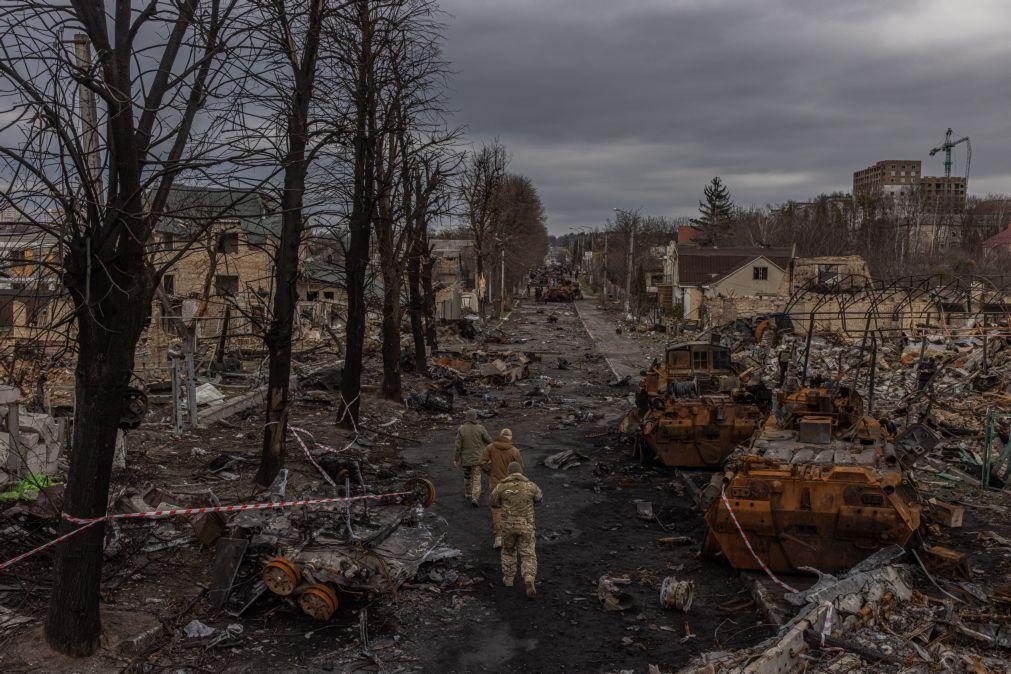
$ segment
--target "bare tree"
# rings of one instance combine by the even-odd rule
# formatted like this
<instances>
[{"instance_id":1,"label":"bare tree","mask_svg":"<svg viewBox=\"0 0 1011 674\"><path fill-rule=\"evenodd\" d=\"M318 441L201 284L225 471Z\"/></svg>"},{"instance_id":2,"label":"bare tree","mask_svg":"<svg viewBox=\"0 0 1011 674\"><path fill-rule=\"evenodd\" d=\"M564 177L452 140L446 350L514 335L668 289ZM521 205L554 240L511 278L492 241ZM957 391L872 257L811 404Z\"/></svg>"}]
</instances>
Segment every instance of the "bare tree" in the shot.
<instances>
[{"instance_id":1,"label":"bare tree","mask_svg":"<svg viewBox=\"0 0 1011 674\"><path fill-rule=\"evenodd\" d=\"M483 145L480 150L471 153L465 163L461 178L460 193L465 213L466 222L470 229L474 240L478 289L479 311L483 318L485 314L488 294L486 271L489 249L494 245L494 230L497 219L497 197L501 184L505 178L509 160L505 146L497 139Z\"/></svg>"},{"instance_id":2,"label":"bare tree","mask_svg":"<svg viewBox=\"0 0 1011 674\"><path fill-rule=\"evenodd\" d=\"M252 117L257 123L242 138L254 138L255 160L265 163L268 170L276 168L282 173L279 198L281 229L274 260L271 320L264 336L269 358L265 419L260 465L255 480L262 486L269 485L284 464L294 319L298 296L299 254L306 228L305 197L307 180L312 164L326 145L337 142L339 125L333 116L333 108L325 104L335 97L332 74L336 66L336 52L324 32L327 22L334 20L336 0L253 0L244 17L250 32L256 39L256 65L250 76L250 89L242 100L247 108L257 107L263 112ZM277 129L276 138L269 132Z\"/></svg>"},{"instance_id":3,"label":"bare tree","mask_svg":"<svg viewBox=\"0 0 1011 674\"><path fill-rule=\"evenodd\" d=\"M495 192L492 212L494 216L487 233L490 259L505 261L505 284L502 283L501 264L490 264L489 282L500 292L503 285L508 289L516 287L531 269L542 263L548 250L548 238L544 209L539 196L531 180L525 176L506 173ZM500 297L504 302L507 297Z\"/></svg>"},{"instance_id":4,"label":"bare tree","mask_svg":"<svg viewBox=\"0 0 1011 674\"><path fill-rule=\"evenodd\" d=\"M186 1L171 5L148 4L134 9L128 2L108 6L104 1L58 5L35 2L8 3L1 17L0 97L12 113L1 137L15 125L28 132L23 145L0 147L4 165L0 189L26 220L59 238L64 251L63 283L72 303L78 355L72 451L63 512L80 520L105 516L116 436L133 367L137 342L149 319L153 294L162 270L154 267L146 247L164 211L174 183L180 176L204 174L221 159L223 127L211 113L212 104L227 88L229 36L234 3ZM99 597L104 526L100 521L59 545L45 638L56 651L85 656L97 648L100 634ZM65 39L68 30L85 36L77 44L92 44L97 58L79 60ZM60 531L67 534L83 525L64 519ZM141 36L162 35L158 44L139 44ZM79 102L66 82L75 82L81 94Z\"/></svg>"},{"instance_id":5,"label":"bare tree","mask_svg":"<svg viewBox=\"0 0 1011 674\"><path fill-rule=\"evenodd\" d=\"M402 399L401 358L402 297L404 288L404 268L410 256L416 228L433 202L433 192L442 188L446 170L440 157L454 142L459 131L444 129L444 81L447 66L441 58L442 25L437 21L437 6L434 0L404 0L392 8L395 30L384 35L388 45L384 54L389 81L381 92L383 100L383 150L379 161L377 214L375 229L383 287L382 353L383 365L382 396L396 401Z\"/></svg>"}]
</instances>

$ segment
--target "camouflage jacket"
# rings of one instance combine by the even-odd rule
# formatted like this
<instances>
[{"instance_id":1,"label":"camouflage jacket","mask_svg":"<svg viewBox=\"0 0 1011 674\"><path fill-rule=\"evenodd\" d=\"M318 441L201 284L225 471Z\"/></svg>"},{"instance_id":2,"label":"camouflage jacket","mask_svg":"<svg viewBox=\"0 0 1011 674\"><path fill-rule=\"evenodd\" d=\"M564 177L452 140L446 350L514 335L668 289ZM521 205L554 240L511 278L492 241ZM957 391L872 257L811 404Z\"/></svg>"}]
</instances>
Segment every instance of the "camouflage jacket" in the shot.
<instances>
[{"instance_id":1,"label":"camouflage jacket","mask_svg":"<svg viewBox=\"0 0 1011 674\"><path fill-rule=\"evenodd\" d=\"M534 510L534 504L542 499L543 494L539 487L520 473L513 473L502 479L492 492L490 502L492 506L501 508L502 525L504 529L533 529L535 525Z\"/></svg>"}]
</instances>

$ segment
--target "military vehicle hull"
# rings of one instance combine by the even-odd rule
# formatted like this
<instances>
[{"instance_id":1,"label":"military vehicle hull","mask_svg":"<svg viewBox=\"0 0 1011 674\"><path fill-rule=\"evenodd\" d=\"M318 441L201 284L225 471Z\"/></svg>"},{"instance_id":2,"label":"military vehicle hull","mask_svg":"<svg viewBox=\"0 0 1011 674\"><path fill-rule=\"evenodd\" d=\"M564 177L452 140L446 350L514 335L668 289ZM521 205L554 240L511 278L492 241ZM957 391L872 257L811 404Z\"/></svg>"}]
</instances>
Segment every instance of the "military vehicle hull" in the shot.
<instances>
[{"instance_id":1,"label":"military vehicle hull","mask_svg":"<svg viewBox=\"0 0 1011 674\"><path fill-rule=\"evenodd\" d=\"M764 465L759 462L746 461L728 477L718 476L727 482L723 487L734 514L755 552L775 572L794 572L804 567L812 567L825 572L839 571L853 566L880 548L893 544L904 546L920 525L920 508L901 484L902 476L898 469L881 470L865 466ZM719 553L736 569L760 570L760 566L748 549L722 498L717 498L706 513L708 529L703 552L712 555Z\"/></svg>"},{"instance_id":2,"label":"military vehicle hull","mask_svg":"<svg viewBox=\"0 0 1011 674\"><path fill-rule=\"evenodd\" d=\"M793 572L807 566L826 572L848 569L877 550L892 544L905 545L920 525L920 506L912 489L906 485L889 436L876 420L862 415L862 399L845 388L820 388L780 394L780 408L757 434L751 444L735 452L722 475L716 475L701 496L708 529L703 552L722 555L736 569L761 569L755 554L775 572Z\"/></svg>"},{"instance_id":3,"label":"military vehicle hull","mask_svg":"<svg viewBox=\"0 0 1011 674\"><path fill-rule=\"evenodd\" d=\"M762 420L761 412L756 405L734 402L727 395L693 400L671 401L662 409L649 409L641 422L641 442L645 445L644 458L651 455L666 466L689 468L719 468L737 446L751 437Z\"/></svg>"}]
</instances>

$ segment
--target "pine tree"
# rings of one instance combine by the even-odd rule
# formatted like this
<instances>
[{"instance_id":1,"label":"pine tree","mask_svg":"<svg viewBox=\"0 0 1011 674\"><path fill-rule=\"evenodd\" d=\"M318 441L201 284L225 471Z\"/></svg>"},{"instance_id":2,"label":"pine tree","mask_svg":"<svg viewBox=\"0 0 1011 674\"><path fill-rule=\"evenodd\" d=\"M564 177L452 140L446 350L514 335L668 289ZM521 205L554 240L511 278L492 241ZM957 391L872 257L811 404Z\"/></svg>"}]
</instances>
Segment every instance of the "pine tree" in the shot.
<instances>
[{"instance_id":1,"label":"pine tree","mask_svg":"<svg viewBox=\"0 0 1011 674\"><path fill-rule=\"evenodd\" d=\"M717 175L704 189L705 200L699 202L700 218L691 219L691 223L703 230L706 245L717 246L729 239L731 219L735 208L728 189Z\"/></svg>"}]
</instances>

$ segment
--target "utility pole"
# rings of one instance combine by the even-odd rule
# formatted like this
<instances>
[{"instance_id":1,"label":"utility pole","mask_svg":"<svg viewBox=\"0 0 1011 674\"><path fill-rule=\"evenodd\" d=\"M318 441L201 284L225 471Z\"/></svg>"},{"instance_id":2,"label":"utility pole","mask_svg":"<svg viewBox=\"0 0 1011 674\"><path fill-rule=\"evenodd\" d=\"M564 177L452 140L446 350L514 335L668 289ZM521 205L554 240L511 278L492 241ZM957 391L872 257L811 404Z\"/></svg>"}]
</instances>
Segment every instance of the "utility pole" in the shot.
<instances>
[{"instance_id":1,"label":"utility pole","mask_svg":"<svg viewBox=\"0 0 1011 674\"><path fill-rule=\"evenodd\" d=\"M607 264L608 242L608 232L605 227L604 234L603 271L601 297L601 304L602 308L606 308L607 282Z\"/></svg>"},{"instance_id":2,"label":"utility pole","mask_svg":"<svg viewBox=\"0 0 1011 674\"><path fill-rule=\"evenodd\" d=\"M89 179L96 201L100 201L102 192L100 158L98 144L98 125L96 99L94 92L83 83L84 77L78 87L79 106L82 122L82 133L87 160ZM87 35L78 33L73 37L77 67L85 73L90 72L92 65L91 48L89 39Z\"/></svg>"},{"instance_id":3,"label":"utility pole","mask_svg":"<svg viewBox=\"0 0 1011 674\"><path fill-rule=\"evenodd\" d=\"M506 305L506 291L505 268L505 248L503 244L500 251L501 265L501 296L500 300L501 304L500 311L500 315L504 316Z\"/></svg>"},{"instance_id":4,"label":"utility pole","mask_svg":"<svg viewBox=\"0 0 1011 674\"><path fill-rule=\"evenodd\" d=\"M630 218L629 223L629 239L627 259L627 269L625 295L625 304L624 306L625 314L628 315L630 311L630 305L632 281L633 250L634 246L635 226L636 222L635 218Z\"/></svg>"}]
</instances>

